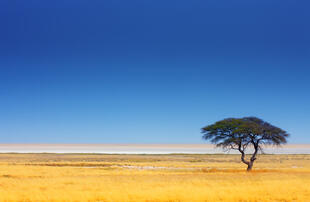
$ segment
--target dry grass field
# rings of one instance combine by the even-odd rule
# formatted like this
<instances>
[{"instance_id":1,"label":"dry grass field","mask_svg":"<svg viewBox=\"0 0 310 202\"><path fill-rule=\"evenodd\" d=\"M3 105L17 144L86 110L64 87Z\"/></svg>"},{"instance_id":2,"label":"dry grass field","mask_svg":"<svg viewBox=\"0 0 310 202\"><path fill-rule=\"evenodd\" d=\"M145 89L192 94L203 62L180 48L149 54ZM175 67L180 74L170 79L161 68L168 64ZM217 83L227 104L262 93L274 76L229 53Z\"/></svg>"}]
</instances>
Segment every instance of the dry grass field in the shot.
<instances>
[{"instance_id":1,"label":"dry grass field","mask_svg":"<svg viewBox=\"0 0 310 202\"><path fill-rule=\"evenodd\" d=\"M239 155L183 155L179 154L171 155L110 155L88 154L0 154L0 201L104 201L115 202L138 201L190 201L273 201L310 201L310 155L260 155L254 167L254 171L249 173L245 171L245 165L240 162Z\"/></svg>"}]
</instances>

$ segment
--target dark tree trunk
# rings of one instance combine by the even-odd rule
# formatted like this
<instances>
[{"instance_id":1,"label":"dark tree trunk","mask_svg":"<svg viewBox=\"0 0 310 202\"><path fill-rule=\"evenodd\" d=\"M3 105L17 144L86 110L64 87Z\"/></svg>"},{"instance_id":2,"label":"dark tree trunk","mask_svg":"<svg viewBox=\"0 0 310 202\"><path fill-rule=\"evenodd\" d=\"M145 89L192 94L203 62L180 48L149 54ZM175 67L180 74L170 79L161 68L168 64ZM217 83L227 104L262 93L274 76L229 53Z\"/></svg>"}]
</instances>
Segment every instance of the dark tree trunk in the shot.
<instances>
[{"instance_id":1,"label":"dark tree trunk","mask_svg":"<svg viewBox=\"0 0 310 202\"><path fill-rule=\"evenodd\" d=\"M249 162L247 169L247 171L251 171L253 166L254 161L250 161L252 162Z\"/></svg>"},{"instance_id":2,"label":"dark tree trunk","mask_svg":"<svg viewBox=\"0 0 310 202\"><path fill-rule=\"evenodd\" d=\"M258 142L255 143L253 140L254 150L254 152L251 157L249 162L248 163L247 171L251 171L255 160L256 160L256 156L258 151L259 146L258 148Z\"/></svg>"},{"instance_id":3,"label":"dark tree trunk","mask_svg":"<svg viewBox=\"0 0 310 202\"><path fill-rule=\"evenodd\" d=\"M245 158L245 154L244 150L241 149L241 145L239 145L239 150L241 154L241 161L248 166L247 169L247 171L251 171L255 160L256 160L256 156L258 151L258 144L254 144L254 150L255 150L251 157L249 161L248 162Z\"/></svg>"},{"instance_id":4,"label":"dark tree trunk","mask_svg":"<svg viewBox=\"0 0 310 202\"><path fill-rule=\"evenodd\" d=\"M247 171L250 171L252 168L253 164L250 163L252 162L247 161L245 158L245 154L243 150L239 149L239 150L241 153L241 160L244 164L248 165Z\"/></svg>"}]
</instances>

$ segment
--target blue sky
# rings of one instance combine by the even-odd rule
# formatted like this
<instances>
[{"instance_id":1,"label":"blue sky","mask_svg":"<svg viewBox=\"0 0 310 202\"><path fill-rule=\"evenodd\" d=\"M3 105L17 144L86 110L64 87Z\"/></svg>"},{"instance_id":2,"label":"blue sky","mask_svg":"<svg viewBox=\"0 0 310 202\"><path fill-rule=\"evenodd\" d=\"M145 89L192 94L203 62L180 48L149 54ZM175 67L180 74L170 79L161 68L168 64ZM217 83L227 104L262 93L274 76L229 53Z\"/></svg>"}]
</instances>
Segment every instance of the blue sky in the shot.
<instances>
[{"instance_id":1,"label":"blue sky","mask_svg":"<svg viewBox=\"0 0 310 202\"><path fill-rule=\"evenodd\" d=\"M310 13L308 9L310 5L307 1L222 1L86 1L77 0L57 1L13 1L5 0L0 2L0 134L2 143L202 143L200 128L215 121L229 117L257 116L292 133L289 143L310 143L310 92Z\"/></svg>"}]
</instances>

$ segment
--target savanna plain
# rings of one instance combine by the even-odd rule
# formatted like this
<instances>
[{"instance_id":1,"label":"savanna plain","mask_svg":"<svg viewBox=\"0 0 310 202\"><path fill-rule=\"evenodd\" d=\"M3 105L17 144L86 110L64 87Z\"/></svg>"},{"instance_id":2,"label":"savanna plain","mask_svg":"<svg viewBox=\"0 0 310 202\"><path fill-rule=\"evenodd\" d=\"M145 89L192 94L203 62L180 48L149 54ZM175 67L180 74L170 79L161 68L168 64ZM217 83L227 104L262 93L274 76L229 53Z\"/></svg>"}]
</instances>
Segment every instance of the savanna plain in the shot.
<instances>
[{"instance_id":1,"label":"savanna plain","mask_svg":"<svg viewBox=\"0 0 310 202\"><path fill-rule=\"evenodd\" d=\"M310 155L259 155L252 172L245 172L246 166L240 162L240 156L232 154L228 155L220 154L209 155L197 154L142 155L77 154L0 154L0 201L104 201L109 202L150 201L194 201L306 201L310 201Z\"/></svg>"}]
</instances>

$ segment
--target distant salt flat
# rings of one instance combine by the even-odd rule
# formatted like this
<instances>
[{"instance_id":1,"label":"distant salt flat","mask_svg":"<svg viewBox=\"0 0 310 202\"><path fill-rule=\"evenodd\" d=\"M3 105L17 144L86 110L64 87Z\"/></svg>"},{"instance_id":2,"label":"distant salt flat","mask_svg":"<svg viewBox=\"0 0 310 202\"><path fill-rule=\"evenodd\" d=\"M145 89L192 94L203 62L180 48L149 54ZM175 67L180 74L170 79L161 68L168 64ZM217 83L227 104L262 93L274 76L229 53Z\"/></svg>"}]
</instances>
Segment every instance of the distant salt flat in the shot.
<instances>
[{"instance_id":1,"label":"distant salt flat","mask_svg":"<svg viewBox=\"0 0 310 202\"><path fill-rule=\"evenodd\" d=\"M0 144L0 153L7 153L11 152L18 153L92 153L115 154L164 154L177 153L200 154L218 154L225 153L220 148L216 148L212 145L208 144ZM302 144L304 145L287 145L280 147L268 147L264 149L265 153L272 154L310 154L310 145ZM228 152L231 153L237 153L239 152L233 151Z\"/></svg>"},{"instance_id":2,"label":"distant salt flat","mask_svg":"<svg viewBox=\"0 0 310 202\"><path fill-rule=\"evenodd\" d=\"M220 154L225 153L220 148L216 148L212 145L208 144L0 144L0 153L66 153L91 153L114 154L169 154L173 153L196 154ZM279 147L268 147L264 149L264 152L268 154L310 154L310 144L290 144ZM235 151L231 151L230 154L239 153Z\"/></svg>"}]
</instances>

